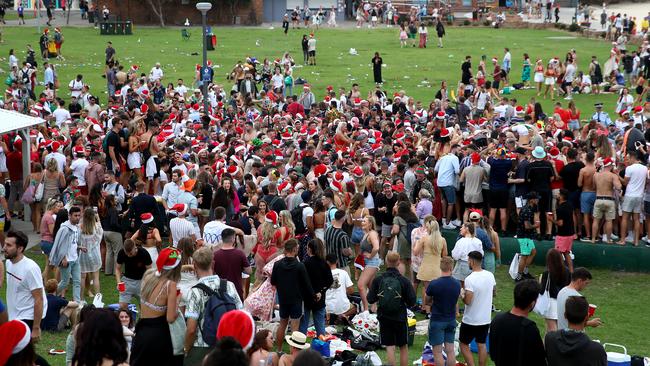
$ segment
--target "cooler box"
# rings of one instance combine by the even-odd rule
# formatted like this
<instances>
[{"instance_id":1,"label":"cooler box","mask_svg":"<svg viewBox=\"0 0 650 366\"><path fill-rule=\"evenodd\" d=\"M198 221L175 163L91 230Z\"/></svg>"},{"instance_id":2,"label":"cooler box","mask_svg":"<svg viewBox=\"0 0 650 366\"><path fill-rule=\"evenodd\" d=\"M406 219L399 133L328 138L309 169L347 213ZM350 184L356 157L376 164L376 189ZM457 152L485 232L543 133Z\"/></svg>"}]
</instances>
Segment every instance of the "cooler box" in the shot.
<instances>
[{"instance_id":1,"label":"cooler box","mask_svg":"<svg viewBox=\"0 0 650 366\"><path fill-rule=\"evenodd\" d=\"M618 348L623 350L623 353L615 352L606 352L607 356L607 360L608 366L631 366L631 356L627 355L627 348L621 345L608 343L604 343L603 346L607 351L607 348Z\"/></svg>"},{"instance_id":2,"label":"cooler box","mask_svg":"<svg viewBox=\"0 0 650 366\"><path fill-rule=\"evenodd\" d=\"M416 329L416 324L417 322L415 318L408 318L408 346L413 346Z\"/></svg>"}]
</instances>

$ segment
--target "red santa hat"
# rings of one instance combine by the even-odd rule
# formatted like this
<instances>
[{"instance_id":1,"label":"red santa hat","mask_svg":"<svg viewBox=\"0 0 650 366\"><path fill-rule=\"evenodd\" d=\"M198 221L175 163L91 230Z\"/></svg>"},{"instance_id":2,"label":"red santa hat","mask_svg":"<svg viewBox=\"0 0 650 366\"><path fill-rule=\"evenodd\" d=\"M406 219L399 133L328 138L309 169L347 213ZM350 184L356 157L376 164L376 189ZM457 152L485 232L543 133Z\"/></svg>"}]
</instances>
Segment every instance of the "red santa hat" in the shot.
<instances>
[{"instance_id":1,"label":"red santa hat","mask_svg":"<svg viewBox=\"0 0 650 366\"><path fill-rule=\"evenodd\" d=\"M153 215L150 213L144 213L140 215L141 222L145 224L148 224L153 222Z\"/></svg>"},{"instance_id":2,"label":"red santa hat","mask_svg":"<svg viewBox=\"0 0 650 366\"><path fill-rule=\"evenodd\" d=\"M449 130L446 128L442 128L440 132L440 137L442 138L449 137L450 135L450 130Z\"/></svg>"},{"instance_id":3,"label":"red santa hat","mask_svg":"<svg viewBox=\"0 0 650 366\"><path fill-rule=\"evenodd\" d=\"M147 114L149 108L147 104L144 104L140 106L140 112L143 114Z\"/></svg>"},{"instance_id":4,"label":"red santa hat","mask_svg":"<svg viewBox=\"0 0 650 366\"><path fill-rule=\"evenodd\" d=\"M176 213L180 216L182 216L186 214L188 209L188 205L184 203L177 203L179 204L175 204L171 209L173 211L178 212Z\"/></svg>"},{"instance_id":5,"label":"red santa hat","mask_svg":"<svg viewBox=\"0 0 650 366\"><path fill-rule=\"evenodd\" d=\"M333 191L338 192L342 192L343 188L341 183L335 180L331 182L330 186Z\"/></svg>"},{"instance_id":6,"label":"red santa hat","mask_svg":"<svg viewBox=\"0 0 650 366\"><path fill-rule=\"evenodd\" d=\"M136 71L139 69L139 66L135 64L131 66L131 71L135 72Z\"/></svg>"},{"instance_id":7,"label":"red santa hat","mask_svg":"<svg viewBox=\"0 0 650 366\"><path fill-rule=\"evenodd\" d=\"M359 166L355 166L355 167L352 171L352 173L354 177L359 178L363 177L364 173L362 168Z\"/></svg>"},{"instance_id":8,"label":"red santa hat","mask_svg":"<svg viewBox=\"0 0 650 366\"><path fill-rule=\"evenodd\" d=\"M31 340L31 331L27 324L19 320L12 320L0 326L0 338L3 342L0 342L0 365L5 365L11 356L20 352L27 347Z\"/></svg>"},{"instance_id":9,"label":"red santa hat","mask_svg":"<svg viewBox=\"0 0 650 366\"><path fill-rule=\"evenodd\" d=\"M162 250L159 255L156 261L157 275L164 270L172 270L180 264L181 260L181 253L178 249L171 247L167 247Z\"/></svg>"},{"instance_id":10,"label":"red santa hat","mask_svg":"<svg viewBox=\"0 0 650 366\"><path fill-rule=\"evenodd\" d=\"M85 150L83 146L75 146L73 149L74 153L77 155L85 155Z\"/></svg>"},{"instance_id":11,"label":"red santa hat","mask_svg":"<svg viewBox=\"0 0 650 366\"><path fill-rule=\"evenodd\" d=\"M265 222L271 223L274 227L277 227L278 223L278 215L275 211L271 210L265 215Z\"/></svg>"},{"instance_id":12,"label":"red santa hat","mask_svg":"<svg viewBox=\"0 0 650 366\"><path fill-rule=\"evenodd\" d=\"M446 113L443 111L438 111L436 115L436 119L443 120L446 118Z\"/></svg>"},{"instance_id":13,"label":"red santa hat","mask_svg":"<svg viewBox=\"0 0 650 366\"><path fill-rule=\"evenodd\" d=\"M255 334L255 323L252 317L248 312L240 310L233 310L224 314L221 318L215 338L220 339L227 336L232 337L239 342L243 350L249 349L252 345Z\"/></svg>"},{"instance_id":14,"label":"red santa hat","mask_svg":"<svg viewBox=\"0 0 650 366\"><path fill-rule=\"evenodd\" d=\"M608 158L610 157L603 159L603 167L607 167L611 165L613 165L614 162L613 162L612 158Z\"/></svg>"},{"instance_id":15,"label":"red santa hat","mask_svg":"<svg viewBox=\"0 0 650 366\"><path fill-rule=\"evenodd\" d=\"M549 155L553 158L557 158L559 156L560 152L560 150L556 147L552 147L549 151Z\"/></svg>"},{"instance_id":16,"label":"red santa hat","mask_svg":"<svg viewBox=\"0 0 650 366\"><path fill-rule=\"evenodd\" d=\"M315 177L318 177L327 173L327 166L323 164L320 164L314 167L314 173Z\"/></svg>"},{"instance_id":17,"label":"red santa hat","mask_svg":"<svg viewBox=\"0 0 650 366\"><path fill-rule=\"evenodd\" d=\"M55 152L59 150L61 145L58 141L53 141L51 145L52 151L56 151Z\"/></svg>"}]
</instances>

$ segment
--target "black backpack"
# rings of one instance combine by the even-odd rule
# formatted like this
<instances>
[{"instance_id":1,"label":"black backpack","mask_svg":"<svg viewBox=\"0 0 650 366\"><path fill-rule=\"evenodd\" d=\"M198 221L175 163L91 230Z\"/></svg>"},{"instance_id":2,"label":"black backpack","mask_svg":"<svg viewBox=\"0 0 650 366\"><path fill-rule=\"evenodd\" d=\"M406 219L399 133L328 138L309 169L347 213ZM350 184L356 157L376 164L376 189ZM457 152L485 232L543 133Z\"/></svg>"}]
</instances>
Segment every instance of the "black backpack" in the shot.
<instances>
[{"instance_id":1,"label":"black backpack","mask_svg":"<svg viewBox=\"0 0 650 366\"><path fill-rule=\"evenodd\" d=\"M379 297L378 306L384 314L392 314L390 315L398 314L401 310L403 306L402 295L402 288L400 280L396 275L385 274L380 283L378 297Z\"/></svg>"},{"instance_id":2,"label":"black backpack","mask_svg":"<svg viewBox=\"0 0 650 366\"><path fill-rule=\"evenodd\" d=\"M203 313L199 321L202 338L204 342L210 346L214 346L217 340L216 335L219 323L222 316L229 311L236 310L236 301L227 292L227 280L219 279L219 288L215 291L203 283L199 283L193 287L201 290L209 296L205 304Z\"/></svg>"},{"instance_id":3,"label":"black backpack","mask_svg":"<svg viewBox=\"0 0 650 366\"><path fill-rule=\"evenodd\" d=\"M296 207L291 211L291 215L295 228L295 235L300 235L304 234L307 230L304 224L303 219L303 209L309 205L302 203Z\"/></svg>"}]
</instances>

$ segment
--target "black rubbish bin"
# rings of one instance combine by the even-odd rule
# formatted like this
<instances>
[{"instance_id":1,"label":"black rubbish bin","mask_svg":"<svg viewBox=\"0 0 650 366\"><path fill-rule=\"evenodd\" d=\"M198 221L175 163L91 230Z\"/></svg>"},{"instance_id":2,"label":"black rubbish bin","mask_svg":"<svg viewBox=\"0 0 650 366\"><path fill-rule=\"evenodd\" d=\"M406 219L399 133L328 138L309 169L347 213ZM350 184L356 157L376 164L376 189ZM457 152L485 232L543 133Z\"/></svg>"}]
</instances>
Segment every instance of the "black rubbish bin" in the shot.
<instances>
[{"instance_id":1,"label":"black rubbish bin","mask_svg":"<svg viewBox=\"0 0 650 366\"><path fill-rule=\"evenodd\" d=\"M207 45L206 49L209 50L214 50L213 39L213 35L211 34L206 34L205 39L206 37L205 41Z\"/></svg>"},{"instance_id":2,"label":"black rubbish bin","mask_svg":"<svg viewBox=\"0 0 650 366\"><path fill-rule=\"evenodd\" d=\"M91 11L87 13L87 18L89 23L91 24L95 23L95 16L94 12Z\"/></svg>"}]
</instances>

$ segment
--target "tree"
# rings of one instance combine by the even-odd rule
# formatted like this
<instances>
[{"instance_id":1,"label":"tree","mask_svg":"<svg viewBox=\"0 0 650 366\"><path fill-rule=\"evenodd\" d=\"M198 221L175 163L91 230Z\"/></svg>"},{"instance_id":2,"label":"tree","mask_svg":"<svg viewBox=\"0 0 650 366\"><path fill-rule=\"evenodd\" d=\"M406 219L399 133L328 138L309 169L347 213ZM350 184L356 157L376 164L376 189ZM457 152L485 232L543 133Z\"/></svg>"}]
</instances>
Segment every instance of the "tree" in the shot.
<instances>
[{"instance_id":1,"label":"tree","mask_svg":"<svg viewBox=\"0 0 650 366\"><path fill-rule=\"evenodd\" d=\"M161 27L165 27L165 22L164 18L165 18L164 10L164 6L168 3L172 2L174 0L146 0L153 12L159 19L160 25Z\"/></svg>"}]
</instances>

